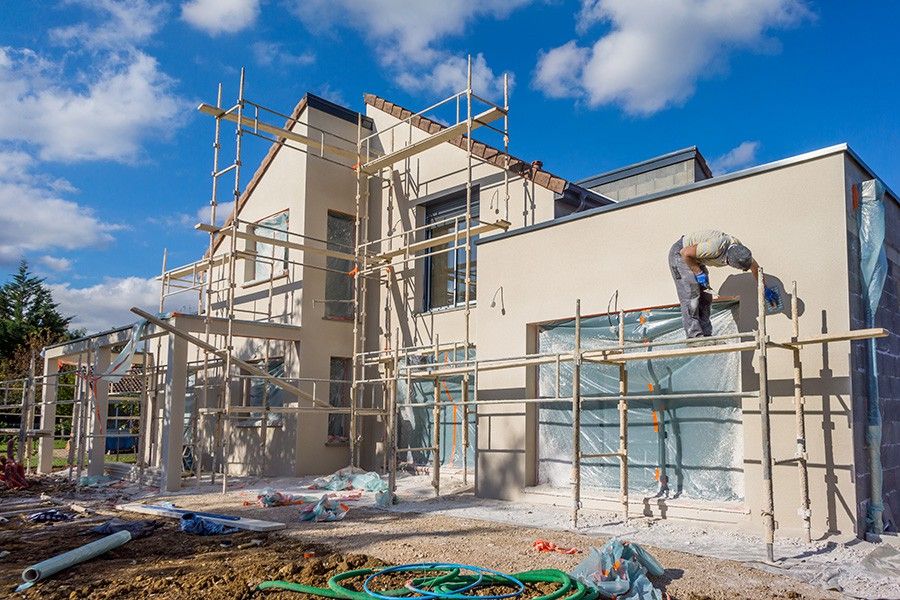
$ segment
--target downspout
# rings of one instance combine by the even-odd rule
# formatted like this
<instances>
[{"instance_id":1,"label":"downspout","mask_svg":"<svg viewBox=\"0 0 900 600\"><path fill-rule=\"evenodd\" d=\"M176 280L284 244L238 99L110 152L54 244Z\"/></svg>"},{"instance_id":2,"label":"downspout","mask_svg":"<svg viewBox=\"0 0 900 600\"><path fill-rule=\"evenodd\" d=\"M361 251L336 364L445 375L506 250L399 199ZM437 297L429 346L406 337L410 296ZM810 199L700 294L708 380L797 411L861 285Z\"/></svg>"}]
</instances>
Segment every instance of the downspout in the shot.
<instances>
[{"instance_id":1,"label":"downspout","mask_svg":"<svg viewBox=\"0 0 900 600\"><path fill-rule=\"evenodd\" d=\"M866 311L866 327L875 327L875 315L880 301L887 272L887 260L884 246L885 230L884 186L881 181L875 179L862 182L861 189L858 221L860 249L860 262L863 298ZM867 513L867 531L877 534L884 532L883 513L884 509L882 489L883 477L881 460L882 422L878 381L876 339L867 340L869 365L867 387L867 418L866 439L869 463L870 481L870 495Z\"/></svg>"}]
</instances>

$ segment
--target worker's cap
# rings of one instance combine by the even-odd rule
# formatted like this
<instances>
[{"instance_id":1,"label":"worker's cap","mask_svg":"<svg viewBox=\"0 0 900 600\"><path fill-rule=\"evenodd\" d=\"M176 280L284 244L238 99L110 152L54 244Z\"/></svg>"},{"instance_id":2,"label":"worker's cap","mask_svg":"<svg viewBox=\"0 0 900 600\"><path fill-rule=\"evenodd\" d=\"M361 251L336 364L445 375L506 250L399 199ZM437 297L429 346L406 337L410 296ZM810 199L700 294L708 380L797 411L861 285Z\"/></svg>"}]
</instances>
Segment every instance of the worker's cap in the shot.
<instances>
[{"instance_id":1,"label":"worker's cap","mask_svg":"<svg viewBox=\"0 0 900 600\"><path fill-rule=\"evenodd\" d=\"M725 257L727 264L732 267L746 272L752 266L752 255L750 249L740 244L733 244L728 247Z\"/></svg>"}]
</instances>

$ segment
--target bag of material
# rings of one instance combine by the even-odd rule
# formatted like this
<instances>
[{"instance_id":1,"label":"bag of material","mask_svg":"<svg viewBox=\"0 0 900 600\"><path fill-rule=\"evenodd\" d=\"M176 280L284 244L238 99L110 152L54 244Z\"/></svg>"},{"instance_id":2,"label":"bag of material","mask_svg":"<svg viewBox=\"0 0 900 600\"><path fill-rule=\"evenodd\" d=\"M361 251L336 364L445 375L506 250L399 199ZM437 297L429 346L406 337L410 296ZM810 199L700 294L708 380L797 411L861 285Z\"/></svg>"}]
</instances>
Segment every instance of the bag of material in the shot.
<instances>
[{"instance_id":1,"label":"bag of material","mask_svg":"<svg viewBox=\"0 0 900 600\"><path fill-rule=\"evenodd\" d=\"M196 535L214 535L235 533L239 529L213 521L192 513L185 513L182 517L180 523L180 528L183 532Z\"/></svg>"},{"instance_id":2,"label":"bag of material","mask_svg":"<svg viewBox=\"0 0 900 600\"><path fill-rule=\"evenodd\" d=\"M342 520L349 511L349 506L335 499L331 499L327 495L323 495L321 499L314 505L311 504L300 508L300 520L308 522L330 522Z\"/></svg>"},{"instance_id":3,"label":"bag of material","mask_svg":"<svg viewBox=\"0 0 900 600\"><path fill-rule=\"evenodd\" d=\"M600 549L592 548L587 557L570 573L573 578L598 591L602 598L625 600L662 600L662 593L654 588L647 575L661 576L665 570L649 553L638 545L617 539L612 539Z\"/></svg>"}]
</instances>

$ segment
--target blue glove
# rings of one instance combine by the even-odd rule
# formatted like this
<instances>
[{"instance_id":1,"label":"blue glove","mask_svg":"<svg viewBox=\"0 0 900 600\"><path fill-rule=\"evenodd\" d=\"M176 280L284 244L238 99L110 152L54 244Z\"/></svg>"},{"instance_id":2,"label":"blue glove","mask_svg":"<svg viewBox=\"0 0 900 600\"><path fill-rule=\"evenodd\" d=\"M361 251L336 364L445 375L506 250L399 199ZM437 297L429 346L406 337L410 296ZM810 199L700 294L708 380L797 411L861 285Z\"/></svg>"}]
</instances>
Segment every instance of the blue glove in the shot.
<instances>
[{"instance_id":1,"label":"blue glove","mask_svg":"<svg viewBox=\"0 0 900 600\"><path fill-rule=\"evenodd\" d=\"M764 292L764 296L765 300L770 306L775 307L780 304L780 296L778 292L775 288L769 287L765 287Z\"/></svg>"},{"instance_id":2,"label":"blue glove","mask_svg":"<svg viewBox=\"0 0 900 600\"><path fill-rule=\"evenodd\" d=\"M710 289L708 274L705 272L702 272L695 274L696 283L697 282L701 289Z\"/></svg>"}]
</instances>

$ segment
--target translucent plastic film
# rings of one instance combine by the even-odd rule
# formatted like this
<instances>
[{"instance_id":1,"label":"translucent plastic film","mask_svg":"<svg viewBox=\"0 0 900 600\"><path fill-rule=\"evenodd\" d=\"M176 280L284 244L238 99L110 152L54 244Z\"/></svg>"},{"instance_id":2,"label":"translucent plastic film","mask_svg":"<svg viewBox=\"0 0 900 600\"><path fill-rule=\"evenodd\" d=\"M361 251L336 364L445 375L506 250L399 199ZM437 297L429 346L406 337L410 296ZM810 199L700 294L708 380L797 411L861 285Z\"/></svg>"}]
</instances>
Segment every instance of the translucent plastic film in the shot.
<instances>
[{"instance_id":1,"label":"translucent plastic film","mask_svg":"<svg viewBox=\"0 0 900 600\"><path fill-rule=\"evenodd\" d=\"M738 501L744 498L742 463L743 445L740 398L665 399L671 394L732 392L739 389L739 354L730 353L628 362L628 395L659 395L656 399L628 401L629 491L647 496L660 495L722 501ZM556 364L542 365L539 370L539 397L550 399L539 408L539 482L558 487L570 487L573 436L572 419L572 362L561 362L558 375ZM585 362L582 366L582 452L588 454L615 452L619 450L619 416L617 402L598 398L619 395L619 367ZM625 313L625 342L644 342L651 351L655 342L684 340L680 310L676 307ZM582 319L582 349L587 350L617 345L619 332L618 315ZM619 461L616 457L582 461L582 486L612 491L619 488ZM540 353L571 352L574 346L574 320L543 326L538 333ZM714 303L711 316L716 336L738 332L733 313L737 303Z\"/></svg>"},{"instance_id":2,"label":"translucent plastic film","mask_svg":"<svg viewBox=\"0 0 900 600\"><path fill-rule=\"evenodd\" d=\"M399 447L398 460L418 464L429 464L432 458L430 451L404 451L403 448L433 447L433 406L411 407L404 406L400 410L400 418L398 422ZM462 406L441 406L441 464L452 467L462 467L462 456L464 440L463 427L468 427L469 444L468 453L468 465L474 465L475 421L474 411L470 412L467 425L464 419L464 411ZM401 378L398 388L398 403L432 404L434 400L434 382L430 380L413 380L411 389L407 389L406 381ZM441 378L439 385L441 403L457 403L462 401L462 387L463 377L461 376ZM450 362L463 359L464 354L461 350L440 352L439 362ZM435 363L434 356L421 358L420 364ZM474 359L475 351L469 351L469 360Z\"/></svg>"}]
</instances>

